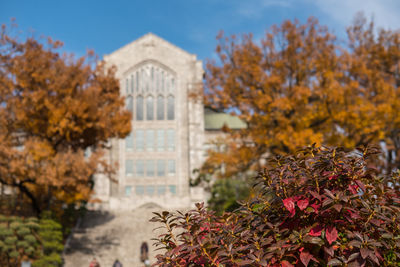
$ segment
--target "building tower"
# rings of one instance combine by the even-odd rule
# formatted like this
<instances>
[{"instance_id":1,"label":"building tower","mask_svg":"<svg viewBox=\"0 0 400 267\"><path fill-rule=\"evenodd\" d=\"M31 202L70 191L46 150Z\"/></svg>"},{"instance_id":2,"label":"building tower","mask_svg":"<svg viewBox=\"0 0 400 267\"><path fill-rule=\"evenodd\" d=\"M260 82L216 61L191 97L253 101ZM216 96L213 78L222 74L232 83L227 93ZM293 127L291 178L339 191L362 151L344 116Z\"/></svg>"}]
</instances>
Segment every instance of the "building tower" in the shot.
<instances>
[{"instance_id":1,"label":"building tower","mask_svg":"<svg viewBox=\"0 0 400 267\"><path fill-rule=\"evenodd\" d=\"M101 200L104 207L114 210L132 210L145 204L152 203L163 208L189 208L194 202L205 201L203 190L189 187L189 179L193 170L200 167L204 159L204 108L202 103L191 96L194 91L201 88L203 73L202 62L192 55L157 36L150 33L104 57L108 66L115 65L117 69L116 75L120 82L120 90L126 101L126 108L132 112L132 133L124 139L115 139L110 142L110 150L107 157L111 164L118 164L115 182L100 174L95 177L95 197Z\"/></svg>"}]
</instances>

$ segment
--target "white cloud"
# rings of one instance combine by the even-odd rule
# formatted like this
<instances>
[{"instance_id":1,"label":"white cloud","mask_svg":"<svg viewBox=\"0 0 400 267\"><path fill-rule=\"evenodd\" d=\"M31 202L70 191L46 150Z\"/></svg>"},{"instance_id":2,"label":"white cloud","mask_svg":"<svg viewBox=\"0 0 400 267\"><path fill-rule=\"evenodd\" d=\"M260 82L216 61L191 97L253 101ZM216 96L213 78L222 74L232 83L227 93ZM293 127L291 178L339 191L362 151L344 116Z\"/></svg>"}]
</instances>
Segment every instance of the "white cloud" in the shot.
<instances>
[{"instance_id":1,"label":"white cloud","mask_svg":"<svg viewBox=\"0 0 400 267\"><path fill-rule=\"evenodd\" d=\"M398 29L400 26L400 18L399 14L400 10L400 1L396 0L319 0L311 2L316 5L324 14L329 16L342 26L346 26L351 24L354 18L354 15L358 12L363 12L365 16L369 19L373 18L375 24L379 27L394 29Z\"/></svg>"}]
</instances>

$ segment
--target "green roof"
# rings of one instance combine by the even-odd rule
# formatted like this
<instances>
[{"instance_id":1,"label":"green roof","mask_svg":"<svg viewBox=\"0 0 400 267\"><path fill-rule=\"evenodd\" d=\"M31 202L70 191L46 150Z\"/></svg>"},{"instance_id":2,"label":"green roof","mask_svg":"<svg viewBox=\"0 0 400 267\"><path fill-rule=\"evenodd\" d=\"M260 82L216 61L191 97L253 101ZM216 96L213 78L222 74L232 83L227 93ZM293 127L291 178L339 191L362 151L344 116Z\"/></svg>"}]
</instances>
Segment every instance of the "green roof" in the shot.
<instances>
[{"instance_id":1,"label":"green roof","mask_svg":"<svg viewBox=\"0 0 400 267\"><path fill-rule=\"evenodd\" d=\"M205 116L204 118L205 120L205 129L208 130L220 130L225 124L228 128L233 129L242 129L246 128L246 123L239 118L235 116L229 114L216 112L207 108L206 108L204 112Z\"/></svg>"}]
</instances>

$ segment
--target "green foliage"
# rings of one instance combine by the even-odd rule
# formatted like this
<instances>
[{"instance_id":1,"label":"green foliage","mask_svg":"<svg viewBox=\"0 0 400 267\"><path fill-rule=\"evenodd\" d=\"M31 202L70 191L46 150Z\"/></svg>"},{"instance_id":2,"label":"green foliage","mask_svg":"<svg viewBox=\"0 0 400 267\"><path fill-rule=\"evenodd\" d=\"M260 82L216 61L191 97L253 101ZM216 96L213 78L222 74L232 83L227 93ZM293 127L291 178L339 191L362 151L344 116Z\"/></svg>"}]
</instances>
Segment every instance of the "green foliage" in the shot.
<instances>
[{"instance_id":1,"label":"green foliage","mask_svg":"<svg viewBox=\"0 0 400 267\"><path fill-rule=\"evenodd\" d=\"M61 266L62 261L60 255L63 249L62 228L60 224L51 219L51 215L45 213L43 218L40 221L35 218L30 218L24 219L16 217L1 216L2 223L0 223L0 236L2 241L0 241L0 266L19 266L22 257L28 257L34 264L34 266L53 267Z\"/></svg>"},{"instance_id":2,"label":"green foliage","mask_svg":"<svg viewBox=\"0 0 400 267\"><path fill-rule=\"evenodd\" d=\"M255 180L255 187L259 194L242 204L239 210L219 216L208 210L201 204L197 204L197 209L186 213L173 214L168 212L156 213L152 221L163 224L165 231L158 239L156 246L166 252L157 256L156 266L208 266L212 267L227 266L269 266L273 267L314 266L400 266L400 172L382 175L371 165L379 152L373 148L361 149L347 153L341 149L318 147L313 146L300 151L293 155L277 158L271 161Z\"/></svg>"},{"instance_id":3,"label":"green foliage","mask_svg":"<svg viewBox=\"0 0 400 267\"><path fill-rule=\"evenodd\" d=\"M35 261L32 265L32 267L57 267L61 266L62 262L62 258L61 258L60 254L56 253L52 253L52 254L45 256L41 257L38 261Z\"/></svg>"},{"instance_id":4,"label":"green foliage","mask_svg":"<svg viewBox=\"0 0 400 267\"><path fill-rule=\"evenodd\" d=\"M26 228L24 224L24 227L20 227L17 231L17 234L22 237L31 233L31 231L27 226Z\"/></svg>"},{"instance_id":5,"label":"green foliage","mask_svg":"<svg viewBox=\"0 0 400 267\"><path fill-rule=\"evenodd\" d=\"M45 215L45 218L41 219L40 222L39 235L42 242L42 246L43 254L39 261L35 262L34 266L45 266L54 267L61 266L61 257L60 255L63 249L63 245L62 242L63 238L62 233L62 229L61 225L53 220L47 218L52 216Z\"/></svg>"},{"instance_id":6,"label":"green foliage","mask_svg":"<svg viewBox=\"0 0 400 267\"><path fill-rule=\"evenodd\" d=\"M24 240L31 244L35 244L37 241L35 237L33 235L29 234L29 235L24 236Z\"/></svg>"}]
</instances>

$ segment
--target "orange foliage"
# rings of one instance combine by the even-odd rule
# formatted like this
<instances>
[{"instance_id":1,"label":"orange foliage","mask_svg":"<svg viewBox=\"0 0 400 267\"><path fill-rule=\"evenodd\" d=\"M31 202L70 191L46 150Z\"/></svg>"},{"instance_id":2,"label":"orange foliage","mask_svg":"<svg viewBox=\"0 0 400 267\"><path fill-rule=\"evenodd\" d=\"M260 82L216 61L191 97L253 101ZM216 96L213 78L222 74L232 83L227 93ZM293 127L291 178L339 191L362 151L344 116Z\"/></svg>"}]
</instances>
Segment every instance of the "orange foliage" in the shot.
<instances>
[{"instance_id":1,"label":"orange foliage","mask_svg":"<svg viewBox=\"0 0 400 267\"><path fill-rule=\"evenodd\" d=\"M119 94L119 81L114 77L115 69L107 69L103 62L98 63L90 53L85 57L76 59L71 55L60 55L57 50L62 44L58 41L49 40L45 44L31 37L21 42L9 35L4 25L0 33L0 183L16 188L30 200L35 211L39 213L53 202L72 203L88 199L91 192L93 173L100 171L111 173L112 169L102 157L104 149L109 139L115 137L125 137L130 131L130 113L123 109L124 101ZM92 152L89 157L84 155L89 148Z\"/></svg>"},{"instance_id":2,"label":"orange foliage","mask_svg":"<svg viewBox=\"0 0 400 267\"><path fill-rule=\"evenodd\" d=\"M247 123L247 128L239 131L230 131L226 153L212 152L204 167L204 171L211 171L223 163L227 167L223 176L229 176L251 169L258 169L262 163L261 159L273 155L292 153L299 148L313 143L340 146L350 149L370 143L384 142L388 146L387 165L389 169L400 166L400 70L400 32L385 30L376 31L372 23L368 25L361 15L348 30L348 44L344 45L325 27L319 25L316 19L310 18L305 25L295 21L285 21L280 27L274 26L268 31L260 42L254 41L251 34L243 35L240 39L235 36L225 37L222 32L218 37L219 43L216 50L220 61L209 61L207 65L205 103L215 109L236 114ZM394 150L396 157L392 156Z\"/></svg>"}]
</instances>

